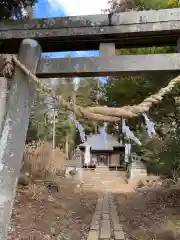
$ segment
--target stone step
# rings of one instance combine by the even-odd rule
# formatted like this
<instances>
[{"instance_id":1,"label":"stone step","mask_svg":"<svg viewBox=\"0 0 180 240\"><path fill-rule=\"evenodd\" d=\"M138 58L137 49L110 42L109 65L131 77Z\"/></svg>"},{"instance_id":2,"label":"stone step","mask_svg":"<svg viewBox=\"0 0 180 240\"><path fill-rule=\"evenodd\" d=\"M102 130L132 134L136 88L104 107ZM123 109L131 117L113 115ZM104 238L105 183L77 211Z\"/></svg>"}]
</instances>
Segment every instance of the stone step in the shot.
<instances>
[{"instance_id":1,"label":"stone step","mask_svg":"<svg viewBox=\"0 0 180 240\"><path fill-rule=\"evenodd\" d=\"M141 162L132 162L131 165L145 165Z\"/></svg>"},{"instance_id":2,"label":"stone step","mask_svg":"<svg viewBox=\"0 0 180 240\"><path fill-rule=\"evenodd\" d=\"M135 166L136 167L141 166L145 167L144 164L131 164L131 166Z\"/></svg>"},{"instance_id":3,"label":"stone step","mask_svg":"<svg viewBox=\"0 0 180 240\"><path fill-rule=\"evenodd\" d=\"M144 167L144 163L142 162L132 162L131 165L143 165Z\"/></svg>"},{"instance_id":4,"label":"stone step","mask_svg":"<svg viewBox=\"0 0 180 240\"><path fill-rule=\"evenodd\" d=\"M146 169L146 167L145 166L141 164L142 165L138 164L140 165L132 164L131 167L131 169Z\"/></svg>"}]
</instances>

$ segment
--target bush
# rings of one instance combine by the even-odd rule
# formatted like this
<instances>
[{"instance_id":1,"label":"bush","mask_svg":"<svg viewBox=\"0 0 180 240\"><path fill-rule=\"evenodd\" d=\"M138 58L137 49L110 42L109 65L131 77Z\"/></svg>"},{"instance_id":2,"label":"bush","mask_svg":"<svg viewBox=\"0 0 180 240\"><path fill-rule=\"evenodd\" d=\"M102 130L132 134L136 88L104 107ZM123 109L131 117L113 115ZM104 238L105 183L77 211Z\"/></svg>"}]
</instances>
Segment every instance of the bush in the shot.
<instances>
[{"instance_id":1,"label":"bush","mask_svg":"<svg viewBox=\"0 0 180 240\"><path fill-rule=\"evenodd\" d=\"M165 176L169 178L172 178L180 176L180 150L179 143L180 143L178 127L174 132L172 128L171 128L166 135L162 137L158 136L158 135L145 141L141 149L142 153L142 158L145 162L147 169L148 174L153 174L161 176Z\"/></svg>"}]
</instances>

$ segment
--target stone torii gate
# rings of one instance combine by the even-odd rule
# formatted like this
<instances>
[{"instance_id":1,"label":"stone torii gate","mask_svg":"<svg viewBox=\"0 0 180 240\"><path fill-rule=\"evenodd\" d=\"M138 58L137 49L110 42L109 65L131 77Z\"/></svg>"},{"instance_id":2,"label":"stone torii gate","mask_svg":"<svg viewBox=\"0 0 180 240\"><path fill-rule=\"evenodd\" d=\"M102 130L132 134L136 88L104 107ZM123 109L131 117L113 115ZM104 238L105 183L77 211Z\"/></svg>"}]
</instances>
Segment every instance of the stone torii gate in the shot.
<instances>
[{"instance_id":1,"label":"stone torii gate","mask_svg":"<svg viewBox=\"0 0 180 240\"><path fill-rule=\"evenodd\" d=\"M80 76L104 76L144 74L163 73L180 73L180 60L178 39L180 34L180 9L169 9L167 10L137 12L130 12L112 16L111 26L109 26L108 15L83 16L23 21L0 21L0 53L5 54L18 54L18 60L28 68L31 72L36 74L39 78L55 77ZM35 90L29 82L30 78L16 66L8 101L4 101L6 100L7 80L2 76L0 80L0 101L1 105L0 116L0 209L0 240L6 240L8 235L8 229L21 163L28 125L30 111L32 102L35 96ZM121 56L115 56L115 48L124 48L154 46L159 46L162 45L177 45L177 53L149 55ZM41 58L41 52L51 52L89 50L99 50L100 50L100 57L76 58L69 58L45 59ZM0 61L0 70L3 65L3 61Z\"/></svg>"}]
</instances>

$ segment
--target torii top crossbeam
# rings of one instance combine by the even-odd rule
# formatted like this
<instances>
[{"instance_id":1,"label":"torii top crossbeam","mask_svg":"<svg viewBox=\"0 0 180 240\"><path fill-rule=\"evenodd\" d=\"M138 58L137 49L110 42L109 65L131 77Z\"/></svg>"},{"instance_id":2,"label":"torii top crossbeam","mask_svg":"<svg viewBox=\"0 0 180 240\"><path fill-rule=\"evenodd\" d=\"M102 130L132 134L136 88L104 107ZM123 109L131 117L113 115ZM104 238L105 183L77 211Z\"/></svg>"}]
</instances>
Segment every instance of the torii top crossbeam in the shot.
<instances>
[{"instance_id":1,"label":"torii top crossbeam","mask_svg":"<svg viewBox=\"0 0 180 240\"><path fill-rule=\"evenodd\" d=\"M110 27L109 23L108 16L104 14L98 15L69 17L42 19L18 21L8 21L0 20L0 53L17 53L22 39L29 38L37 40L40 44L44 52L76 51L81 50L95 50L99 49L99 44L103 42L112 42L116 44L116 48L123 48L148 46L175 45L180 35L180 9L176 8L177 9L169 9L154 11L138 11L122 13L121 14L112 16L112 24Z\"/></svg>"}]
</instances>

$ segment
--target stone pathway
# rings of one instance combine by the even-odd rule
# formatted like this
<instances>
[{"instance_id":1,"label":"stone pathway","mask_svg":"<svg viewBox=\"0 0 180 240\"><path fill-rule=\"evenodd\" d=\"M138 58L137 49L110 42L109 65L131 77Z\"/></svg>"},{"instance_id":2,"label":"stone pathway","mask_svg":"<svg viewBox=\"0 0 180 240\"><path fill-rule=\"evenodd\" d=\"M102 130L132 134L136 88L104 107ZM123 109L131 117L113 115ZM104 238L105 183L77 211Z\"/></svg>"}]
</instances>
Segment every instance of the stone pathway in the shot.
<instances>
[{"instance_id":1,"label":"stone pathway","mask_svg":"<svg viewBox=\"0 0 180 240\"><path fill-rule=\"evenodd\" d=\"M116 204L111 194L112 193L106 192L103 196L99 196L96 207L94 215L92 221L91 226L87 240L125 240L126 239L123 231L122 226L120 223L119 218L117 213Z\"/></svg>"}]
</instances>

